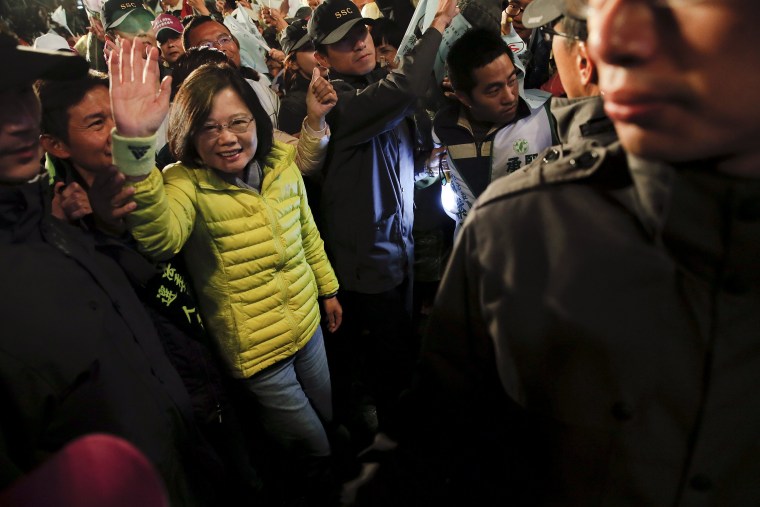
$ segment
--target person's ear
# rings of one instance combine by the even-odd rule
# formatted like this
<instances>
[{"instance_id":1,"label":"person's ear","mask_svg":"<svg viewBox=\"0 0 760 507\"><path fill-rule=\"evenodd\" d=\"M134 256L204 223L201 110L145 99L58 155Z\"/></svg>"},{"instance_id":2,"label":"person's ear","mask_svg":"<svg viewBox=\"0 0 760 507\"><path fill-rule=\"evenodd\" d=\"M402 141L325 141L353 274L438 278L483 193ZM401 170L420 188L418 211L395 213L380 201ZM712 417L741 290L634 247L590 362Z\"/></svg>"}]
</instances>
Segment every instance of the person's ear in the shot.
<instances>
[{"instance_id":1,"label":"person's ear","mask_svg":"<svg viewBox=\"0 0 760 507\"><path fill-rule=\"evenodd\" d=\"M238 50L240 49L240 44L238 40L235 35L234 35L230 33L230 35L236 46L237 46Z\"/></svg>"},{"instance_id":2,"label":"person's ear","mask_svg":"<svg viewBox=\"0 0 760 507\"><path fill-rule=\"evenodd\" d=\"M597 72L595 64L592 59L591 59L585 42L579 42L577 46L577 64L581 83L584 87L597 83Z\"/></svg>"},{"instance_id":3,"label":"person's ear","mask_svg":"<svg viewBox=\"0 0 760 507\"><path fill-rule=\"evenodd\" d=\"M56 137L46 134L40 135L40 142L45 152L46 152L60 159L68 159L71 155L70 149L66 143Z\"/></svg>"}]
</instances>

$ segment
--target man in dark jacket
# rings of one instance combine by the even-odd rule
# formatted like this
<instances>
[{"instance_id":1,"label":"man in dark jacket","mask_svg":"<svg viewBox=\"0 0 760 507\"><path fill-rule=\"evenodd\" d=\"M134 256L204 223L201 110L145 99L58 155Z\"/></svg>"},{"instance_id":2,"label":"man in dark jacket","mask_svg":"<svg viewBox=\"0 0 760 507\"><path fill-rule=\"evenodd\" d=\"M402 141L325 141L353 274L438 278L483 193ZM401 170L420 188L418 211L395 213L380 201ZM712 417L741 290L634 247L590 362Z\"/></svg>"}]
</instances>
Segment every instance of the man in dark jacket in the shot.
<instances>
[{"instance_id":1,"label":"man in dark jacket","mask_svg":"<svg viewBox=\"0 0 760 507\"><path fill-rule=\"evenodd\" d=\"M760 504L758 441L760 433L760 146L760 103L754 99L760 83L760 68L746 63L760 60L753 33L760 20L760 4L752 0L714 2L692 1L589 0L589 47L597 66L607 114L613 120L621 142L604 147L586 140L545 153L531 166L495 183L483 194L465 224L445 275L424 345L416 402L418 425L403 445L418 446L425 463L436 465L446 506L465 498L475 505L616 505L740 506ZM472 499L486 490L492 498Z\"/></svg>"},{"instance_id":2,"label":"man in dark jacket","mask_svg":"<svg viewBox=\"0 0 760 507\"><path fill-rule=\"evenodd\" d=\"M447 57L449 76L458 102L452 104L437 113L434 120L434 130L437 141L447 148L446 159L448 170L445 174L449 184L442 187L442 198L447 214L455 220L458 231L473 203L492 181L511 173L528 164L555 141L553 126L547 103L532 105L520 96L517 72L512 52L500 35L484 29L475 29L467 32L453 43Z\"/></svg>"},{"instance_id":3,"label":"man in dark jacket","mask_svg":"<svg viewBox=\"0 0 760 507\"><path fill-rule=\"evenodd\" d=\"M417 100L425 94L431 82L431 72L443 31L456 13L455 2L442 0L434 20L412 52L402 59L400 68L390 73L376 68L375 50L367 25L373 21L362 18L356 6L349 0L327 0L316 8L307 27L316 47L318 63L329 70L339 98L338 103L328 116L332 132L325 164L325 178L321 195L322 229L326 247L341 284L345 317L342 335L327 341L366 345L364 361L356 357L348 359L362 371L362 379L377 405L380 422L389 414L399 393L407 384L414 355L410 315L411 303L410 293L413 259L412 238L415 154L414 131L407 118L413 111ZM339 365L334 360L331 366L335 381L335 395L339 401L345 384Z\"/></svg>"},{"instance_id":4,"label":"man in dark jacket","mask_svg":"<svg viewBox=\"0 0 760 507\"><path fill-rule=\"evenodd\" d=\"M189 397L175 369L169 363L150 319L118 264L97 247L90 237L51 216L47 182L38 177L40 154L40 105L31 88L34 78L72 78L85 74L88 64L79 57L17 49L11 37L0 36L0 57L15 69L0 76L0 277L1 296L0 313L3 329L0 339L0 475L0 488L5 488L76 437L91 433L110 433L127 439L150 459L164 479L171 501L179 506L201 504L190 475L194 434ZM116 255L126 264L135 253L123 248Z\"/></svg>"}]
</instances>

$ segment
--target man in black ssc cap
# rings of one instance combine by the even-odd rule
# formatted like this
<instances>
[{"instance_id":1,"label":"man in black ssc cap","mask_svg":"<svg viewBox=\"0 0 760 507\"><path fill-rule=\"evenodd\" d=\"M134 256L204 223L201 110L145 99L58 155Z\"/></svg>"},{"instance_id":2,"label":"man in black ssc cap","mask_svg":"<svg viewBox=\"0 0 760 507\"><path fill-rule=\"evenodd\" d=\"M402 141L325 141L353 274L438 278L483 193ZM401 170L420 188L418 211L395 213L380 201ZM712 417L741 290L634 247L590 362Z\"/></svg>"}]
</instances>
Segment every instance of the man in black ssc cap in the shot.
<instances>
[{"instance_id":1,"label":"man in black ssc cap","mask_svg":"<svg viewBox=\"0 0 760 507\"><path fill-rule=\"evenodd\" d=\"M441 0L431 25L394 72L376 68L375 50L368 26L373 20L363 18L355 4L348 0L328 0L315 8L308 25L308 32L315 46L318 64L326 68L339 97L337 105L326 117L332 132L324 169L324 180L321 195L321 228L327 250L341 284L340 300L344 305L345 320L339 332L327 339L338 417L345 405L351 387L359 387L366 403L376 405L381 431L392 432L390 420L399 394L408 384L416 352L410 315L413 256L412 236L415 157L420 155L414 122L409 120L416 103L431 86L433 64L445 29L458 11L453 0Z\"/></svg>"}]
</instances>

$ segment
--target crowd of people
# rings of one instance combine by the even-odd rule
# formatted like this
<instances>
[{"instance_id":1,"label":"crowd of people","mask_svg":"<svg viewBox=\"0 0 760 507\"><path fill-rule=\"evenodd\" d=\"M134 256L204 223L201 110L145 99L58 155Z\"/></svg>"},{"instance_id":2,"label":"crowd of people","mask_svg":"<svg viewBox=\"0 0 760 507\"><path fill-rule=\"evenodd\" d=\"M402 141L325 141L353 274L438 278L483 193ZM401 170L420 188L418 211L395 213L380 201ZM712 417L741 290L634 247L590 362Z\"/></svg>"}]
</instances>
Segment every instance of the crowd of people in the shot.
<instances>
[{"instance_id":1,"label":"crowd of people","mask_svg":"<svg viewBox=\"0 0 760 507\"><path fill-rule=\"evenodd\" d=\"M313 507L419 505L688 505L745 506L760 503L760 404L753 395L760 379L760 230L760 110L750 93L760 81L751 29L760 18L760 5L751 0L471 0L281 1L277 6L244 0L69 0L33 11L0 6L0 54L10 69L0 77L0 402L0 505L131 505Z\"/></svg>"}]
</instances>

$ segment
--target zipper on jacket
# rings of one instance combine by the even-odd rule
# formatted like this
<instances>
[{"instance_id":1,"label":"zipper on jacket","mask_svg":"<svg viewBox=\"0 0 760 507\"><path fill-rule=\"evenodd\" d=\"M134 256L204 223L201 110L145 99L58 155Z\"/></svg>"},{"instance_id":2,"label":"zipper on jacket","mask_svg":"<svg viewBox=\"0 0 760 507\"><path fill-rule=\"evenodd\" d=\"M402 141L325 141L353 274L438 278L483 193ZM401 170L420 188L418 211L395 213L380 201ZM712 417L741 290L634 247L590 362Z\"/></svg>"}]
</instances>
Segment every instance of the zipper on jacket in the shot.
<instances>
[{"instance_id":1,"label":"zipper on jacket","mask_svg":"<svg viewBox=\"0 0 760 507\"><path fill-rule=\"evenodd\" d=\"M284 302L285 316L289 323L289 327L295 332L298 328L298 323L292 314L289 304L290 300L287 285L283 282L282 269L288 261L285 258L285 248L283 247L281 239L282 237L278 222L274 214L265 197L261 195L267 214L271 223L271 228L273 232L273 241L280 260L277 265L275 275L278 287L283 296Z\"/></svg>"}]
</instances>

